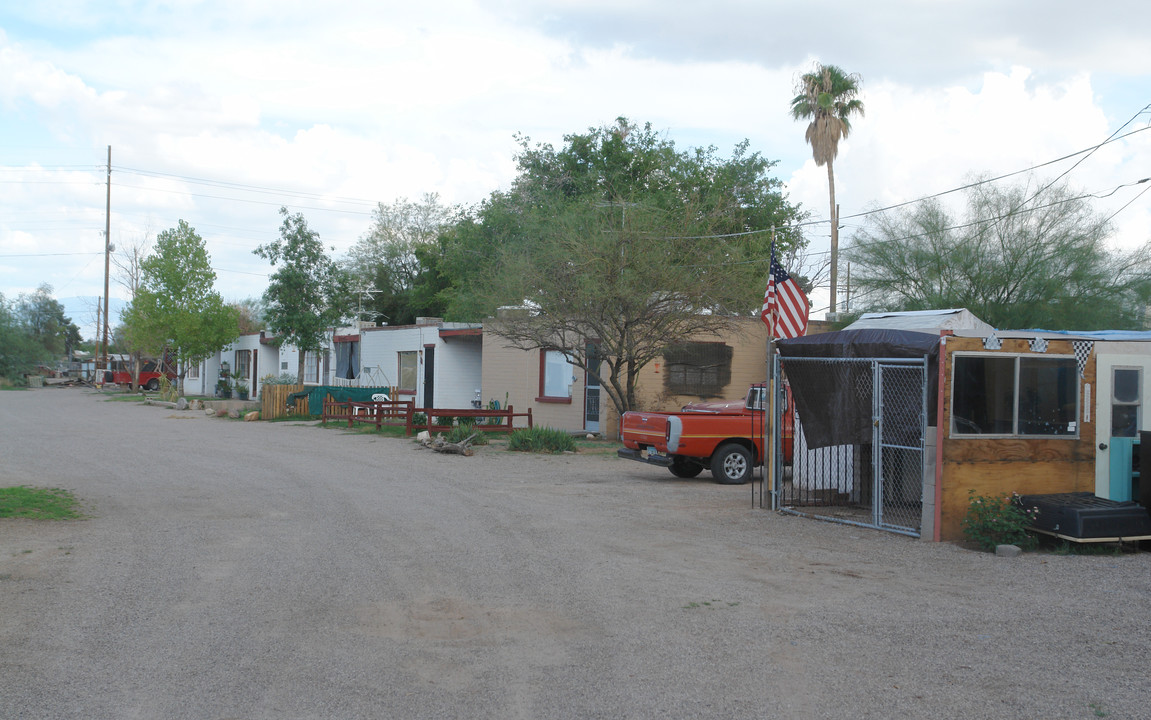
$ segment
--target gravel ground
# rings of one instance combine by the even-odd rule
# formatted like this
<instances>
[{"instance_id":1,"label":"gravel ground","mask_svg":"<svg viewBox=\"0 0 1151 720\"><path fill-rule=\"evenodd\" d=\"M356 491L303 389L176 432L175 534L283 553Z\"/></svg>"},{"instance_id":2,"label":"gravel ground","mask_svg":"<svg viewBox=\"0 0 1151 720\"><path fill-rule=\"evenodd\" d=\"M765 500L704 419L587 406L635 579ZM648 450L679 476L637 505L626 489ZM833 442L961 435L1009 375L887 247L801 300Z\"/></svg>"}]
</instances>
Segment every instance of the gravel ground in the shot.
<instances>
[{"instance_id":1,"label":"gravel ground","mask_svg":"<svg viewBox=\"0 0 1151 720\"><path fill-rule=\"evenodd\" d=\"M87 389L0 392L0 485L67 487L82 499L88 518L64 522L0 521L0 718L524 718L1151 718L1151 554L1072 556L1033 553L1009 559L887 534L786 516L753 507L749 487L717 486L708 479L678 480L663 471L603 454L545 457L485 448L472 458L434 454L409 442L289 423L244 423L131 403L111 402Z\"/></svg>"}]
</instances>

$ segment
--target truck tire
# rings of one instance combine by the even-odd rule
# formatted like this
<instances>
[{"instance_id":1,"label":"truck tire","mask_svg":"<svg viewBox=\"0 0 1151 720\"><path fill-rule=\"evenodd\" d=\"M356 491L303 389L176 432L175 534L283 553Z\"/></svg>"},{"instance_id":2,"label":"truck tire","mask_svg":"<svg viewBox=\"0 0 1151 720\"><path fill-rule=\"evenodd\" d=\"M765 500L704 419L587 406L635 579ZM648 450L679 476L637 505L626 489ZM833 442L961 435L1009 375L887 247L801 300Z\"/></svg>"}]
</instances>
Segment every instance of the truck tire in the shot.
<instances>
[{"instance_id":1,"label":"truck tire","mask_svg":"<svg viewBox=\"0 0 1151 720\"><path fill-rule=\"evenodd\" d=\"M697 462L679 459L675 459L669 469L674 476L687 479L693 478L699 475L704 469L702 465Z\"/></svg>"},{"instance_id":2,"label":"truck tire","mask_svg":"<svg viewBox=\"0 0 1151 720\"><path fill-rule=\"evenodd\" d=\"M737 443L727 443L719 448L712 457L711 469L714 480L720 484L744 484L750 479L753 467L751 454L744 446Z\"/></svg>"},{"instance_id":3,"label":"truck tire","mask_svg":"<svg viewBox=\"0 0 1151 720\"><path fill-rule=\"evenodd\" d=\"M146 389L150 391L155 391L159 389L159 383L158 379L153 378L148 381L146 385Z\"/></svg>"}]
</instances>

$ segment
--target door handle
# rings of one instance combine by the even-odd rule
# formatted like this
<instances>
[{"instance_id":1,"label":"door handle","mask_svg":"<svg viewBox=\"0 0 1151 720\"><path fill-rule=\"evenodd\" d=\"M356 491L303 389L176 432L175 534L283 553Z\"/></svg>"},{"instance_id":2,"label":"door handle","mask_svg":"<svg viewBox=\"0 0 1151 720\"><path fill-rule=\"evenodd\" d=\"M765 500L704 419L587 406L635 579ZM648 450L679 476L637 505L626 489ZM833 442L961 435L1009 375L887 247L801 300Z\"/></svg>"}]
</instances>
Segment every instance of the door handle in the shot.
<instances>
[{"instance_id":1,"label":"door handle","mask_svg":"<svg viewBox=\"0 0 1151 720\"><path fill-rule=\"evenodd\" d=\"M1109 448L1108 447L1106 443L1099 443L1099 450L1106 450Z\"/></svg>"}]
</instances>

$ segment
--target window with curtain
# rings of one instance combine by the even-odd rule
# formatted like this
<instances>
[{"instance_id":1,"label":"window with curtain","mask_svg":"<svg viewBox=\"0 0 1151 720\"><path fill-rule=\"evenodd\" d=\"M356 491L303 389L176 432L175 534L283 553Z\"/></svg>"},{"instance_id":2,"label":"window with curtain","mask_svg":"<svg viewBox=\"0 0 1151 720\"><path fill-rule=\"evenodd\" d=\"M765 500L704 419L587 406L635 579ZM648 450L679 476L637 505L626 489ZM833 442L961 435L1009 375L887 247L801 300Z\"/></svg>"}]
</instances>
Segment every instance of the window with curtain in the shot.
<instances>
[{"instance_id":1,"label":"window with curtain","mask_svg":"<svg viewBox=\"0 0 1151 720\"><path fill-rule=\"evenodd\" d=\"M574 379L574 367L565 354L557 350L543 350L541 354L540 398L556 400L570 401L572 396L572 386Z\"/></svg>"},{"instance_id":2,"label":"window with curtain","mask_svg":"<svg viewBox=\"0 0 1151 720\"><path fill-rule=\"evenodd\" d=\"M401 391L414 393L417 389L418 369L418 351L403 351L397 353L398 363L398 386Z\"/></svg>"},{"instance_id":3,"label":"window with curtain","mask_svg":"<svg viewBox=\"0 0 1151 720\"><path fill-rule=\"evenodd\" d=\"M251 350L237 350L235 353L235 365L233 375L234 378L243 379L250 379L251 373Z\"/></svg>"},{"instance_id":4,"label":"window with curtain","mask_svg":"<svg viewBox=\"0 0 1151 720\"><path fill-rule=\"evenodd\" d=\"M335 342L336 364L336 377L342 379L354 379L358 377L360 369L359 345L358 341Z\"/></svg>"}]
</instances>

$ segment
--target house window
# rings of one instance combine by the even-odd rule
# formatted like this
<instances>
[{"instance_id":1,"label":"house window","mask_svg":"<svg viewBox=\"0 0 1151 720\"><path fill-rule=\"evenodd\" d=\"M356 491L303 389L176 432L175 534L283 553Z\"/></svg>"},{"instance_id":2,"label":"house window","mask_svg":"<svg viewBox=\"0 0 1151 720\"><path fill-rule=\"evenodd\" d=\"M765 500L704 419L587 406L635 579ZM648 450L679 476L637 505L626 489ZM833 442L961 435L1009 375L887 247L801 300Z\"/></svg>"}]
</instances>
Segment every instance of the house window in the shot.
<instances>
[{"instance_id":1,"label":"house window","mask_svg":"<svg viewBox=\"0 0 1151 720\"><path fill-rule=\"evenodd\" d=\"M540 356L541 366L540 370L539 395L536 401L570 403L572 399L572 385L574 381L573 365L565 354L558 350L542 350Z\"/></svg>"},{"instance_id":2,"label":"house window","mask_svg":"<svg viewBox=\"0 0 1151 720\"><path fill-rule=\"evenodd\" d=\"M957 355L953 360L952 409L951 435L955 436L972 435L1034 436L1041 437L1076 437L1077 431L1079 386L1077 364L1074 357L1040 357L1005 355Z\"/></svg>"},{"instance_id":3,"label":"house window","mask_svg":"<svg viewBox=\"0 0 1151 720\"><path fill-rule=\"evenodd\" d=\"M417 351L403 351L397 353L398 361L398 384L399 390L404 392L415 393L417 389L418 367L418 355Z\"/></svg>"},{"instance_id":4,"label":"house window","mask_svg":"<svg viewBox=\"0 0 1151 720\"><path fill-rule=\"evenodd\" d=\"M200 368L199 363L194 363L187 366L187 373L186 377L190 380L194 380L199 379L200 375Z\"/></svg>"},{"instance_id":5,"label":"house window","mask_svg":"<svg viewBox=\"0 0 1151 720\"><path fill-rule=\"evenodd\" d=\"M320 357L318 353L309 351L305 355L304 380L305 383L319 384L320 380Z\"/></svg>"},{"instance_id":6,"label":"house window","mask_svg":"<svg viewBox=\"0 0 1151 720\"><path fill-rule=\"evenodd\" d=\"M360 355L358 341L341 341L335 343L336 359L336 377L340 379L356 379L359 375Z\"/></svg>"},{"instance_id":7,"label":"house window","mask_svg":"<svg viewBox=\"0 0 1151 720\"><path fill-rule=\"evenodd\" d=\"M233 377L241 379L249 379L251 374L251 350L237 350L235 353L235 371Z\"/></svg>"},{"instance_id":8,"label":"house window","mask_svg":"<svg viewBox=\"0 0 1151 720\"><path fill-rule=\"evenodd\" d=\"M731 364L734 350L724 343L708 342L683 342L671 346L664 352L665 370L664 382L667 390L672 394L712 397L720 395L731 382Z\"/></svg>"},{"instance_id":9,"label":"house window","mask_svg":"<svg viewBox=\"0 0 1151 720\"><path fill-rule=\"evenodd\" d=\"M1136 437L1141 426L1142 368L1115 367L1112 371L1112 437Z\"/></svg>"}]
</instances>

